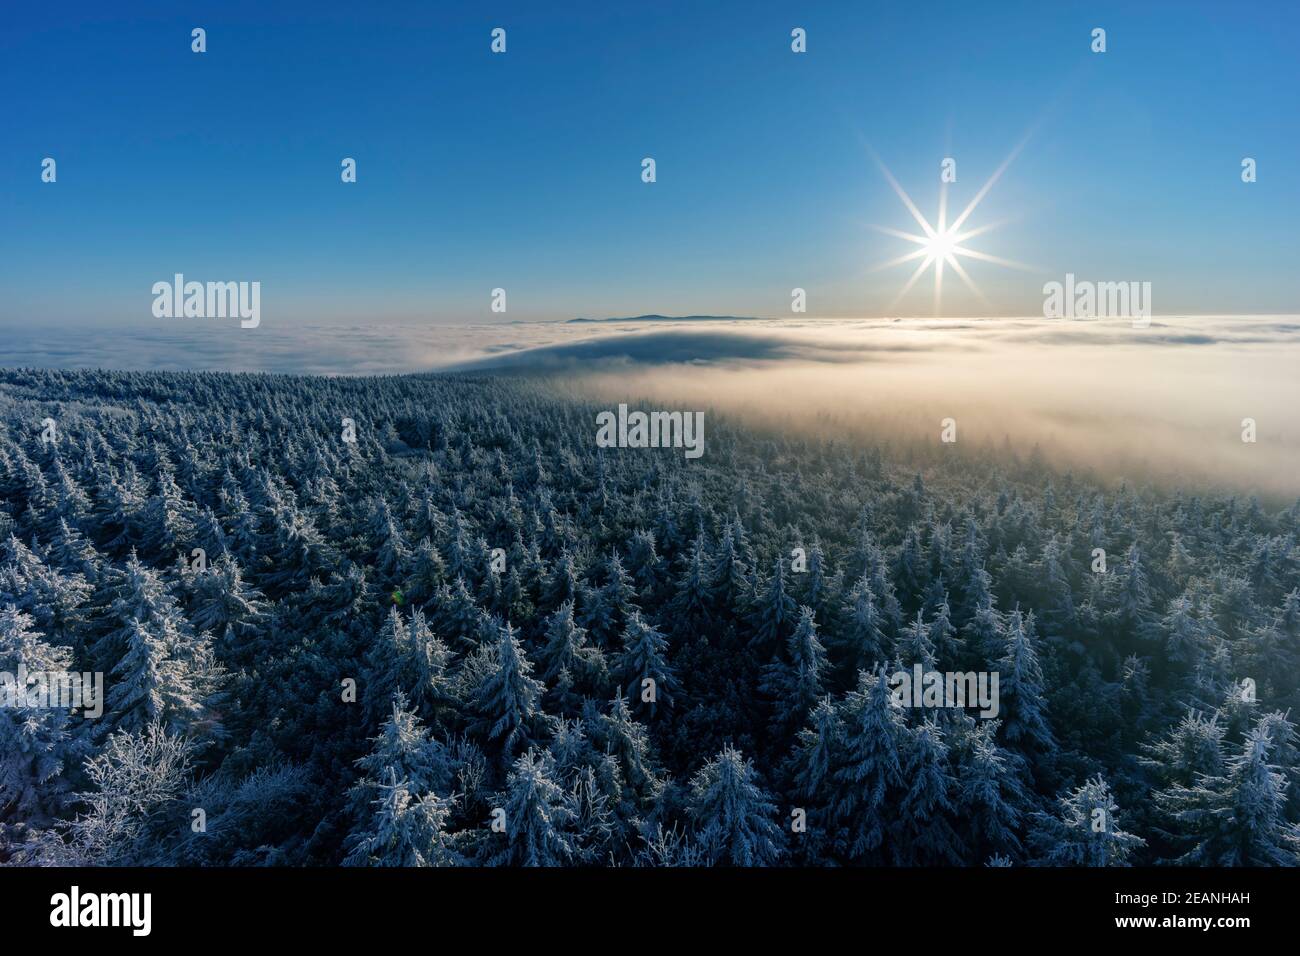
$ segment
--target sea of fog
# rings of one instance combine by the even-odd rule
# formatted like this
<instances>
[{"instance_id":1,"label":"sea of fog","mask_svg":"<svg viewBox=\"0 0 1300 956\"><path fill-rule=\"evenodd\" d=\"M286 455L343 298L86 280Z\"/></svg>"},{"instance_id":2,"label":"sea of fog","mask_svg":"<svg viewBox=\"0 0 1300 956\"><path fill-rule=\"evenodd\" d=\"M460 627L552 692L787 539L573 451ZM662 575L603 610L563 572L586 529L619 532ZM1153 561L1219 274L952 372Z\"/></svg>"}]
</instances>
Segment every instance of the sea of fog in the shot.
<instances>
[{"instance_id":1,"label":"sea of fog","mask_svg":"<svg viewBox=\"0 0 1300 956\"><path fill-rule=\"evenodd\" d=\"M406 326L369 325L278 328L269 316L259 328L246 330L202 320L106 331L0 328L0 366L179 370L184 369L364 375L440 371L546 374L561 384L609 399L631 399L667 409L711 409L749 417L877 437L938 440L942 419L954 419L958 442L1010 442L1017 450L1037 447L1059 463L1105 475L1156 474L1187 482L1222 482L1275 495L1300 494L1300 316L1199 316L1153 318L1145 329L1122 320L1009 319L861 320L697 318Z\"/></svg>"}]
</instances>

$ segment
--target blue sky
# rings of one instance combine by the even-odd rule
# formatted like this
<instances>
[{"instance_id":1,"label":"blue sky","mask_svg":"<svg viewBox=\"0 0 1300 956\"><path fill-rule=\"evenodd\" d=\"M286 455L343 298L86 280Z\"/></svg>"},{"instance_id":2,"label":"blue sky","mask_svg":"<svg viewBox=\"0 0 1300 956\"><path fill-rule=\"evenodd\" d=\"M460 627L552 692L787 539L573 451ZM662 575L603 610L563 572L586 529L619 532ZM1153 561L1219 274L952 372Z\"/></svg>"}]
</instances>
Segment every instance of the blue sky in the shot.
<instances>
[{"instance_id":1,"label":"blue sky","mask_svg":"<svg viewBox=\"0 0 1300 956\"><path fill-rule=\"evenodd\" d=\"M968 223L1009 222L971 242L975 249L1030 265L1028 272L968 262L992 308L975 302L950 278L944 297L947 314L1040 314L1043 282L1071 272L1086 279L1151 281L1156 313L1294 312L1300 296L1294 229L1300 210L1300 129L1294 121L1300 15L1291 3L850 3L462 4L224 3L134 4L129 17L105 4L23 5L8 11L0 43L0 83L6 92L0 147L0 324L149 324L152 284L180 271L197 280L260 280L265 323L491 321L490 289L507 288L510 320L660 313L788 314L791 287L807 288L809 316L884 315L909 270L869 271L912 246L869 227L916 228L869 156L874 148L928 217L936 210L942 157L958 160L950 203L959 210L1027 132L1028 143ZM919 288L893 311L930 315L930 290ZM356 157L359 182L339 182L342 157ZM1241 157L1258 160L1259 182L1240 182ZM790 29L808 30L808 53L790 52ZM58 160L58 183L40 183L43 157ZM208 53L190 52L192 27L207 29ZM658 183L640 182L642 157L657 159ZM508 53L492 55L489 32L507 29ZM1108 52L1091 54L1089 32L1106 28Z\"/></svg>"}]
</instances>

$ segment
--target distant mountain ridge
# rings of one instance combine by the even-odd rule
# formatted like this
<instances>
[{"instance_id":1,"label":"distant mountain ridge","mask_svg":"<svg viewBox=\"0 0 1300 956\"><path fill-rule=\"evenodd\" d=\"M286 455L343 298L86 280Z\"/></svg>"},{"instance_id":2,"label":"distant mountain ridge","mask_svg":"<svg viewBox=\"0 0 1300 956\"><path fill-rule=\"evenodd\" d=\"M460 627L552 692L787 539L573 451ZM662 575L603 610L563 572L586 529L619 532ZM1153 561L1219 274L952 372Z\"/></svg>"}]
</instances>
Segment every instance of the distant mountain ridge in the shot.
<instances>
[{"instance_id":1,"label":"distant mountain ridge","mask_svg":"<svg viewBox=\"0 0 1300 956\"><path fill-rule=\"evenodd\" d=\"M579 317L567 320L567 324L582 323L592 324L597 323L642 322L720 321L760 321L761 317L722 316L704 315L672 316L657 314L647 314L638 316L620 318L616 317L606 318L595 318Z\"/></svg>"}]
</instances>

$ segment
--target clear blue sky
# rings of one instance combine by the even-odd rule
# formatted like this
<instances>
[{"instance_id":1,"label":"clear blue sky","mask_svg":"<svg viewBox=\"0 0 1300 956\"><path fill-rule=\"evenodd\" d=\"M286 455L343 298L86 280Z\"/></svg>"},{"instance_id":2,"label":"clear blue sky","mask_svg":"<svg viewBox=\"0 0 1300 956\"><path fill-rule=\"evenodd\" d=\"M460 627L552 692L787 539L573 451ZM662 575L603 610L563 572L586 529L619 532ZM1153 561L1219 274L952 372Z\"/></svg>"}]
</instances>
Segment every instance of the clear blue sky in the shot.
<instances>
[{"instance_id":1,"label":"clear blue sky","mask_svg":"<svg viewBox=\"0 0 1300 956\"><path fill-rule=\"evenodd\" d=\"M179 271L194 279L261 281L263 321L487 321L490 289L507 288L510 320L664 312L783 315L794 285L808 289L810 315L879 315L907 277L906 267L871 275L870 267L912 248L867 226L914 227L869 156L873 147L928 216L937 206L940 159L959 161L951 204L960 209L1028 130L1034 135L969 223L1012 220L971 245L1034 266L1028 274L974 262L968 268L999 314L1040 313L1043 281L1064 276L1152 281L1156 312L1297 312L1300 127L1296 122L1300 8L1291 2L1181 3L568 3L280 3L227 1L178 5L87 3L10 5L0 35L0 323L149 323L152 284ZM980 312L950 284L948 312ZM1241 157L1258 160L1259 183L1240 183ZM339 182L342 157L357 158L359 183ZM807 28L808 54L790 52L790 29ZM39 182L44 156L58 160L58 183ZM208 53L189 51L193 26L207 29ZM508 30L508 53L492 55L489 32ZM1089 32L1107 29L1108 53L1091 54ZM658 183L640 182L642 157L657 159Z\"/></svg>"}]
</instances>

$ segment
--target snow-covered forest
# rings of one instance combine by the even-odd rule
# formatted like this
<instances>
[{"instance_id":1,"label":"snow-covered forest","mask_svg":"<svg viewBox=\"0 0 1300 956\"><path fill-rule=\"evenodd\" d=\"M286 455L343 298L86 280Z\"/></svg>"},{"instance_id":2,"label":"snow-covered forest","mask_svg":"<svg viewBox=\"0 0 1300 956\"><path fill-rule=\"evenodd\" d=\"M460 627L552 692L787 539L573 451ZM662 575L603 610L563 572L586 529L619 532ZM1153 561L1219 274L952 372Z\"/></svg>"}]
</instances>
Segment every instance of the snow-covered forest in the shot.
<instances>
[{"instance_id":1,"label":"snow-covered forest","mask_svg":"<svg viewBox=\"0 0 1300 956\"><path fill-rule=\"evenodd\" d=\"M861 446L708 417L705 456L690 462L676 449L598 449L596 405L529 380L482 377L322 378L171 373L0 371L0 670L102 672L106 697L101 718L59 708L0 707L0 861L12 864L679 866L684 865L1296 865L1300 846L1296 712L1300 710L1300 507L1208 490L1139 488L1056 471L1033 454L938 444ZM886 675L910 667L1000 675L1000 713L895 706Z\"/></svg>"}]
</instances>

